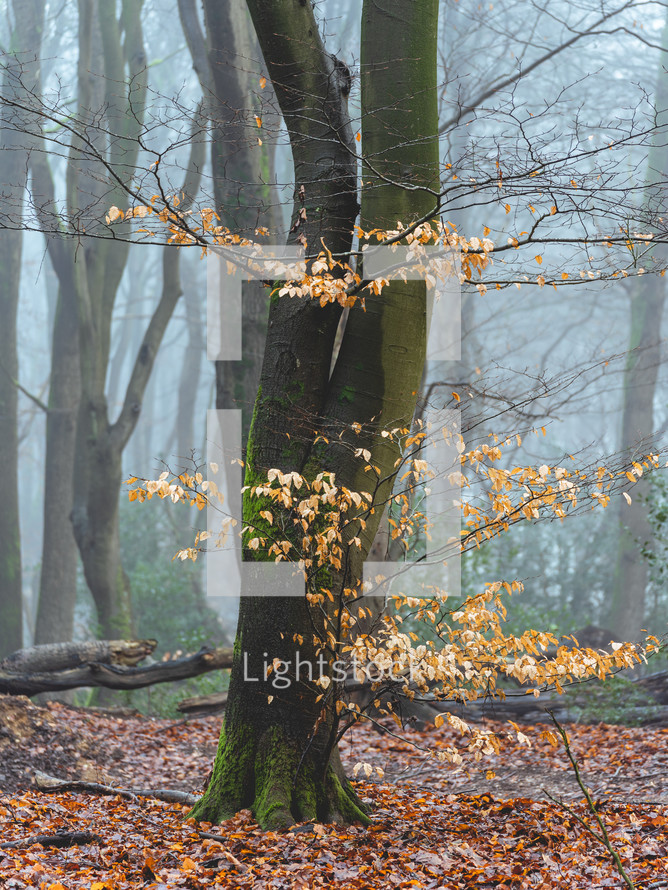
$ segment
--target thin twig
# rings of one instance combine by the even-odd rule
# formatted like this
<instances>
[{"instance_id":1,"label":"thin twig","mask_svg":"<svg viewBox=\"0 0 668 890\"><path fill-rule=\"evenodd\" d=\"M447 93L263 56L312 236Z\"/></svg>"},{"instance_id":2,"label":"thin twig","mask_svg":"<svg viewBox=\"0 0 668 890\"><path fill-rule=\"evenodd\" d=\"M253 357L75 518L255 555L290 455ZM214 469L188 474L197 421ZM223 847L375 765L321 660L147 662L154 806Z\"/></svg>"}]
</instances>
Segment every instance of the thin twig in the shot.
<instances>
[{"instance_id":1,"label":"thin twig","mask_svg":"<svg viewBox=\"0 0 668 890\"><path fill-rule=\"evenodd\" d=\"M49 410L48 406L37 396L36 396L29 391L16 379L11 375L2 362L0 362L0 366L4 372L9 378L12 384L24 395L43 411L48 414Z\"/></svg>"},{"instance_id":2,"label":"thin twig","mask_svg":"<svg viewBox=\"0 0 668 890\"><path fill-rule=\"evenodd\" d=\"M549 715L562 739L567 756L573 768L576 780L586 800L589 809L595 818L601 831L600 835L586 822L569 807L561 801L557 800L548 793L548 796L569 813L584 827L586 831L607 849L611 856L618 871L624 882L631 890L635 890L635 885L624 869L619 855L612 845L604 823L601 818L595 803L588 789L582 780L577 762L571 750L567 734L551 710L547 710Z\"/></svg>"},{"instance_id":3,"label":"thin twig","mask_svg":"<svg viewBox=\"0 0 668 890\"><path fill-rule=\"evenodd\" d=\"M221 849L220 853L242 871L247 873L249 870L249 866L239 860L231 853L225 849ZM218 842L222 845L229 841L228 837L207 832L201 831L197 832L200 837L213 840Z\"/></svg>"},{"instance_id":4,"label":"thin twig","mask_svg":"<svg viewBox=\"0 0 668 890\"><path fill-rule=\"evenodd\" d=\"M165 789L126 789L99 783L88 782L77 780L64 780L50 776L36 769L34 776L37 788L41 791L49 793L54 792L58 793L70 791L111 796L120 796L127 799L134 800L138 797L146 797L165 802L182 804L192 806L199 800L197 796L177 790Z\"/></svg>"}]
</instances>

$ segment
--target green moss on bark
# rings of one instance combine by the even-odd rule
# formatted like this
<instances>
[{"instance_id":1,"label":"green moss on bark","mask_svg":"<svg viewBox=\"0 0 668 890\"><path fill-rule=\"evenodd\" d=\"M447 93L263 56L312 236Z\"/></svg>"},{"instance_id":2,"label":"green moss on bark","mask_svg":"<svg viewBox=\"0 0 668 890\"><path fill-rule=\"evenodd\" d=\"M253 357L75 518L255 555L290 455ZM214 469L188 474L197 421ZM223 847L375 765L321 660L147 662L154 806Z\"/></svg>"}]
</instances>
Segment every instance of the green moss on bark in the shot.
<instances>
[{"instance_id":1,"label":"green moss on bark","mask_svg":"<svg viewBox=\"0 0 668 890\"><path fill-rule=\"evenodd\" d=\"M254 753L253 735L252 728L236 723L233 734L229 736L224 725L221 731L217 753L210 779L204 794L188 815L200 821L207 821L217 824L231 817L237 812L250 804L253 789L252 777Z\"/></svg>"},{"instance_id":2,"label":"green moss on bark","mask_svg":"<svg viewBox=\"0 0 668 890\"><path fill-rule=\"evenodd\" d=\"M223 726L212 775L205 793L188 815L202 821L220 823L243 808L250 808L259 825L268 830L286 830L297 822L310 821L371 824L368 812L340 768L338 753L324 770L319 770L313 759L306 754L277 725L266 730L257 738L252 727L235 722L234 734L230 737Z\"/></svg>"}]
</instances>

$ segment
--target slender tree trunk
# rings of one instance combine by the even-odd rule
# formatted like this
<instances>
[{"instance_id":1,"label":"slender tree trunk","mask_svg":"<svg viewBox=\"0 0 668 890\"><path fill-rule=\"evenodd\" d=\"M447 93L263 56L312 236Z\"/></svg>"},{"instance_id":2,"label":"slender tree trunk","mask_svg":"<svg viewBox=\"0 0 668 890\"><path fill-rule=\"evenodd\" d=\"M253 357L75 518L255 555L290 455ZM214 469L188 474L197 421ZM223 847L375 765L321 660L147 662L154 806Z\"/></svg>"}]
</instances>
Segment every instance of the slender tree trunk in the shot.
<instances>
[{"instance_id":1,"label":"slender tree trunk","mask_svg":"<svg viewBox=\"0 0 668 890\"><path fill-rule=\"evenodd\" d=\"M82 390L77 425L72 523L87 582L96 605L101 634L109 637L129 633L132 626L129 589L120 561L118 502L122 477L122 448L125 436L118 436L110 423L106 390L113 307L128 255L129 244L102 240L74 262ZM147 82L146 62L140 18L142 3L123 2L119 19L116 4L79 0L79 111L106 162L126 176L134 170L138 154L137 136L141 133ZM100 162L83 163L77 155L78 141L74 140L69 170L68 211L74 213L85 200L97 197L104 184ZM129 199L120 185L104 190L104 204L99 203L92 213L96 216L112 203L125 210ZM104 107L103 125L114 135L104 136L92 115ZM99 227L100 222L93 217L88 226Z\"/></svg>"},{"instance_id":2,"label":"slender tree trunk","mask_svg":"<svg viewBox=\"0 0 668 890\"><path fill-rule=\"evenodd\" d=\"M0 310L2 321L0 328L0 435L0 465L5 468L6 483L3 487L3 504L0 513L0 657L22 646L22 585L18 479L18 358L16 327L19 292L23 233L19 230L14 231L6 230L0 240ZM2 134L3 150L0 156L0 175L4 192L10 191L15 212L21 213L25 180L21 175L20 154L11 149L6 123ZM11 75L5 74L4 93L9 88L6 82Z\"/></svg>"},{"instance_id":3,"label":"slender tree trunk","mask_svg":"<svg viewBox=\"0 0 668 890\"><path fill-rule=\"evenodd\" d=\"M167 248L163 254L163 289L136 355L118 419L110 423L106 387L113 309L120 281L127 263L129 245L120 238L114 241L104 238L89 242L84 250L52 238L48 244L61 287L76 305L76 334L78 338L81 390L76 425L75 468L71 518L88 585L97 607L100 628L107 637L129 632L132 624L128 584L120 560L118 503L121 489L123 451L136 425L157 352L181 292L178 248ZM85 130L85 137L73 134L67 173L67 210L71 218L84 221L88 233L95 234L101 227L100 215L113 204L125 211L128 206L128 193L116 178L108 176L108 167L117 172L123 181L130 182L137 163L147 87L147 68L141 24L142 2L123 0L120 5L94 0L79 0L78 116L75 125ZM38 183L38 205L50 231L56 218L53 184L42 152L32 171ZM182 211L188 211L198 190L204 155L201 140L193 139L183 189ZM130 223L119 223L115 231L126 236Z\"/></svg>"},{"instance_id":4,"label":"slender tree trunk","mask_svg":"<svg viewBox=\"0 0 668 890\"><path fill-rule=\"evenodd\" d=\"M257 45L246 3L241 0L221 4L214 0L204 0L208 53L213 89L212 116L212 164L216 209L223 225L252 239L260 223L268 228L274 241L278 226L270 182L269 146L259 145L254 112L260 110L252 106L252 98L259 85L259 78L251 74L245 61L257 54ZM241 361L216 361L216 407L223 409L238 408L242 410L242 440L245 448L261 371L268 313L268 296L262 282L251 281L243 285L242 322L243 355Z\"/></svg>"},{"instance_id":5,"label":"slender tree trunk","mask_svg":"<svg viewBox=\"0 0 668 890\"><path fill-rule=\"evenodd\" d=\"M77 454L81 455L82 468L75 494L73 514L73 526L83 563L85 576L97 607L99 623L103 636L132 632L132 621L129 585L120 559L119 500L122 481L122 458L124 449L136 427L144 395L162 339L182 292L179 272L180 248L167 246L163 251L162 292L137 353L120 414L113 424L109 424L106 400L103 392L88 400L82 400L83 417L79 421ZM185 212L189 209L198 190L204 159L203 147L199 139L191 143L191 151L183 188L184 197L181 206Z\"/></svg>"},{"instance_id":6,"label":"slender tree trunk","mask_svg":"<svg viewBox=\"0 0 668 890\"><path fill-rule=\"evenodd\" d=\"M74 452L75 447L77 415L80 397L79 351L77 335L77 307L71 286L61 286L59 287L52 343L50 387L46 434L44 509L44 530L39 600L35 631L35 645L70 641L73 635L77 574L77 548L70 519L73 503Z\"/></svg>"},{"instance_id":7,"label":"slender tree trunk","mask_svg":"<svg viewBox=\"0 0 668 890\"><path fill-rule=\"evenodd\" d=\"M636 281L631 299L629 351L624 381L624 401L620 450L630 459L637 460L653 448L652 435L654 428L654 402L658 372L661 359L661 322L665 298L665 286L662 278L650 277ZM631 503L620 502L618 542L610 625L620 639L637 640L644 624L648 566L645 551L653 537L649 519L649 485L643 476L630 490Z\"/></svg>"},{"instance_id":8,"label":"slender tree trunk","mask_svg":"<svg viewBox=\"0 0 668 890\"><path fill-rule=\"evenodd\" d=\"M272 300L262 374L247 451L246 486L265 478L269 467L298 471L311 478L321 471L336 470L337 481L358 489L369 486L362 464L353 458L351 422L366 424L369 430L356 444L373 448L373 458L391 487L396 448L386 448L379 431L392 421L411 421L424 358L426 318L424 284L388 288L379 299L367 300L367 312L351 312L332 379L329 368L341 309L288 298ZM320 672L332 674L334 652L326 641L325 615L301 598L243 596L241 605L226 715L210 785L192 815L217 822L248 806L264 828L285 828L295 820L368 821L368 817L343 772L335 740L337 719L333 703L318 700L323 689L314 682ZM298 194L293 221L304 204L307 221L301 231L317 253L321 236L334 254L348 254L356 211L356 165L346 103L350 83L346 68L323 49L309 4L284 1L268 4L248 3L291 138ZM418 158L419 171L412 185L437 186L438 178L436 79L437 0L414 4L365 2L363 16L363 149L382 172L401 179ZM430 194L375 184L364 195L363 224L384 226L417 218L434 205ZM327 572L335 592L361 578L361 562L369 550L380 514L369 522L358 559L341 573ZM288 663L289 686L267 684L264 660ZM316 426L336 433L337 445L317 451ZM255 525L258 508L245 492L244 525Z\"/></svg>"},{"instance_id":9,"label":"slender tree trunk","mask_svg":"<svg viewBox=\"0 0 668 890\"><path fill-rule=\"evenodd\" d=\"M130 636L133 632L133 627L129 585L121 564L119 526L119 495L122 482L122 453L116 446L109 426L97 432L94 452L89 446L85 456L88 460L85 509L75 507L73 515L74 532L83 564L85 578L96 605L100 636L104 638Z\"/></svg>"},{"instance_id":10,"label":"slender tree trunk","mask_svg":"<svg viewBox=\"0 0 668 890\"><path fill-rule=\"evenodd\" d=\"M244 0L228 0L227 4L212 0L203 0L205 33L201 30L194 0L179 0L179 10L184 31L205 98L204 109L211 122L211 158L216 210L222 225L249 238L255 238L255 230L261 225L268 229L274 244L279 228L279 216L272 186L272 155L266 130L258 129L255 117L262 112L253 99L254 94L262 91L259 85L260 76L249 70L249 63L258 53L257 42ZM216 407L223 409L242 409L242 440L246 443L261 370L268 312L267 293L261 282L247 282L243 289L242 320L243 357L241 361L216 361ZM258 140L259 134L263 136L261 146Z\"/></svg>"},{"instance_id":11,"label":"slender tree trunk","mask_svg":"<svg viewBox=\"0 0 668 890\"><path fill-rule=\"evenodd\" d=\"M32 144L25 132L20 109L12 107L11 103L24 101L39 75L39 54L43 17L43 2L39 0L13 0L9 9L13 24L9 51L3 55L2 103L0 169L0 181L2 190L3 214L11 218L11 225L5 228L0 239L0 394L0 462L4 477L2 503L0 511L0 657L22 646L22 575L20 537L18 477L18 358L16 326L20 284L23 234L21 230L25 189L27 180L27 154Z\"/></svg>"},{"instance_id":12,"label":"slender tree trunk","mask_svg":"<svg viewBox=\"0 0 668 890\"><path fill-rule=\"evenodd\" d=\"M620 448L627 458L637 460L653 448L654 402L662 348L661 331L665 294L664 278L649 275L638 278L634 283L630 304L630 333L623 394L623 409ZM613 591L609 623L620 639L637 640L644 625L648 568L645 551L652 537L649 519L649 486L644 476L631 489L632 504L620 501L619 533ZM668 155L665 145L665 125L668 120L668 73L660 63L655 99L657 126L649 153L646 179L645 196L648 208L662 214L665 202L665 172ZM668 17L664 28L662 44L664 50L668 50ZM655 248L654 256L665 260L665 248Z\"/></svg>"}]
</instances>

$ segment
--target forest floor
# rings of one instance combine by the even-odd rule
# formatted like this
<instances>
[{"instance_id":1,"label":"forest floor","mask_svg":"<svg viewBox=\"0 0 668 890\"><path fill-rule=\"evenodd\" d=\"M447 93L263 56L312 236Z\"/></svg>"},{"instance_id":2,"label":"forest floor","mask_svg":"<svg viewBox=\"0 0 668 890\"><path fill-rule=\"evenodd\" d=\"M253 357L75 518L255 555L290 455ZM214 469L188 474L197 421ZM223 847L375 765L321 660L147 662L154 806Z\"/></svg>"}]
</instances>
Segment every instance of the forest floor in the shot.
<instances>
[{"instance_id":1,"label":"forest floor","mask_svg":"<svg viewBox=\"0 0 668 890\"><path fill-rule=\"evenodd\" d=\"M537 727L523 727L532 747L521 744L511 726L490 722L486 727L504 734L501 754L456 768L424 754L459 741L452 729L406 730L398 736L359 726L341 747L348 772L359 761L384 769L384 777L355 782L357 791L374 809L371 828L307 824L285 833L261 832L247 811L218 827L183 819L189 807L145 798L37 791L33 780L36 769L59 778L130 788L175 789L200 794L215 755L220 717L210 717L180 721L115 715L56 704L40 707L24 698L0 697L0 887L13 888L112 890L123 888L322 888L580 888L625 886L608 853L576 818L594 824L562 747L553 747ZM668 729L567 725L571 747L629 878L642 890L668 888ZM62 848L24 843L27 839L61 832L90 832L78 845ZM202 837L200 831L220 835L220 840Z\"/></svg>"}]
</instances>

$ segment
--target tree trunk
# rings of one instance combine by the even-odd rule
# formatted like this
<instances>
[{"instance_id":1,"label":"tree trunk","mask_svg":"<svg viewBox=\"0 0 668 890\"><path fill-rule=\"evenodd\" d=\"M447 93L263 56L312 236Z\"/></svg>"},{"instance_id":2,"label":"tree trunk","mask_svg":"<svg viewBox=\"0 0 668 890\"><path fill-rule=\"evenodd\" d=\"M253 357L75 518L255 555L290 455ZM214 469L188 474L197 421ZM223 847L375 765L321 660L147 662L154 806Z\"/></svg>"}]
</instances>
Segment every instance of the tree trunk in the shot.
<instances>
[{"instance_id":1,"label":"tree trunk","mask_svg":"<svg viewBox=\"0 0 668 890\"><path fill-rule=\"evenodd\" d=\"M3 503L0 512L0 655L6 654L22 645L22 584L18 476L18 357L16 328L20 281L23 232L18 230L4 230L0 243L0 311L2 319L0 326L0 464L4 468ZM16 140L7 122L3 120L0 160L0 180L3 185L3 200L11 200L13 213L21 218L24 197L25 177L22 173L20 153L12 145ZM18 72L15 64L8 60L9 71L5 72L2 93L16 93L16 84L11 82Z\"/></svg>"},{"instance_id":2,"label":"tree trunk","mask_svg":"<svg viewBox=\"0 0 668 890\"><path fill-rule=\"evenodd\" d=\"M333 702L314 681L323 673L331 678L335 651L327 648L324 616L303 598L242 596L226 714L212 777L205 795L191 813L197 818L217 822L248 806L262 827L281 830L297 820L368 821L366 811L345 777L336 745L337 718ZM332 379L329 371L341 308L286 298L272 300L261 382L248 446L245 485L259 481L271 467L313 475L333 468L342 484L358 483L362 467L346 446L314 451L315 428L323 423L350 436L350 422L369 423L373 459L391 482L396 449L383 447L379 431L389 420L411 421L426 346L424 284L388 288L379 299L367 300L367 312L351 312ZM352 225L356 214L356 165L346 103L350 83L346 68L323 49L310 5L287 1L268 4L248 3L291 138L298 194L293 218L296 222L303 202L307 221L300 230L316 253L322 236L334 254L345 256L350 251ZM380 168L399 178L419 158L421 163L415 184L436 187L438 179L436 84L436 0L411 5L389 0L364 3L362 45L364 150ZM431 194L373 185L364 199L363 222L381 226L418 217L435 205ZM361 578L361 561L371 546L374 530L368 529L358 562L335 580L339 587ZM266 667L278 657L288 673L267 677ZM249 494L244 495L244 526L255 518ZM252 588L256 569L254 565L246 576Z\"/></svg>"},{"instance_id":3,"label":"tree trunk","mask_svg":"<svg viewBox=\"0 0 668 890\"><path fill-rule=\"evenodd\" d=\"M656 275L635 281L631 302L630 320L631 330L628 357L624 380L624 401L620 450L630 460L639 460L653 448L652 435L654 428L654 402L657 379L661 358L661 321L665 299L664 280ZM621 639L637 640L644 625L648 565L645 551L653 537L649 519L649 485L644 476L630 488L631 504L621 500L619 511L619 528L610 625Z\"/></svg>"},{"instance_id":4,"label":"tree trunk","mask_svg":"<svg viewBox=\"0 0 668 890\"><path fill-rule=\"evenodd\" d=\"M224 4L214 0L203 0L205 35L201 29L194 0L179 0L179 12L193 61L204 95L204 110L211 122L211 159L215 204L220 223L245 237L253 238L260 223L269 229L274 244L279 226L271 180L271 155L265 130L258 131L255 117L263 112L252 99L259 88L260 75L248 70L248 61L257 55L257 42L244 0L229 0ZM251 281L243 285L242 318L243 355L241 361L216 361L216 407L220 409L240 409L242 413L242 439L245 447L261 370L268 312L267 293L261 282ZM258 132L264 135L261 146L258 141Z\"/></svg>"},{"instance_id":5,"label":"tree trunk","mask_svg":"<svg viewBox=\"0 0 668 890\"><path fill-rule=\"evenodd\" d=\"M46 433L44 508L44 527L39 599L35 631L35 644L43 644L70 641L73 635L77 580L77 546L69 519L73 504L74 457L77 416L81 391L77 330L77 306L71 286L59 285L52 342L50 386Z\"/></svg>"},{"instance_id":6,"label":"tree trunk","mask_svg":"<svg viewBox=\"0 0 668 890\"><path fill-rule=\"evenodd\" d=\"M0 656L20 647L22 643L22 575L20 537L18 477L18 360L16 325L21 273L23 207L27 176L26 153L31 148L31 141L25 132L20 110L5 103L24 102L39 75L39 54L43 17L43 0L13 0L10 11L13 23L9 52L3 53L2 105L0 168L0 181L2 188L3 213L12 222L3 231L0 241L0 404L0 462L4 477L2 503L0 511Z\"/></svg>"},{"instance_id":7,"label":"tree trunk","mask_svg":"<svg viewBox=\"0 0 668 890\"><path fill-rule=\"evenodd\" d=\"M58 283L55 296L49 309L53 321L50 383L46 435L42 558L39 599L35 629L35 643L42 644L71 640L73 631L77 575L77 547L69 520L73 504L74 458L77 419L81 392L79 360L77 280L74 263L74 248L53 231L58 222L54 180L50 167L45 138L37 137L38 147L30 156L31 187L32 199L45 238L53 272ZM38 115L41 108L41 81L35 90L34 105ZM38 116L37 130L42 126Z\"/></svg>"},{"instance_id":8,"label":"tree trunk","mask_svg":"<svg viewBox=\"0 0 668 890\"><path fill-rule=\"evenodd\" d=\"M185 462L195 448L195 428L194 415L197 404L197 395L200 379L202 361L205 354L205 340L203 332L199 298L192 284L185 288L184 301L188 339L185 351L178 392L178 406L173 435L176 446L177 457Z\"/></svg>"},{"instance_id":9,"label":"tree trunk","mask_svg":"<svg viewBox=\"0 0 668 890\"><path fill-rule=\"evenodd\" d=\"M637 460L653 449L654 417L654 402L658 372L661 360L661 328L665 294L664 279L653 275L637 278L631 295L629 348L624 381L620 451L630 460ZM616 566L609 624L622 639L637 640L644 625L648 568L645 551L652 537L649 516L649 485L643 476L631 489L632 503L620 502L619 534ZM657 118L648 159L645 188L645 199L648 210L663 214L665 200L665 174L667 154L663 132L668 116L668 74L660 63L654 102ZM658 246L653 252L654 258L665 261L666 249ZM668 51L668 17L664 26L662 48ZM661 629L653 628L654 632L661 634Z\"/></svg>"},{"instance_id":10,"label":"tree trunk","mask_svg":"<svg viewBox=\"0 0 668 890\"><path fill-rule=\"evenodd\" d=\"M83 564L85 578L96 606L100 637L132 636L133 627L129 585L121 564L119 524L119 497L122 480L122 453L115 444L110 427L105 423L94 438L87 436L85 446L79 449L80 466L85 474L85 501L76 499L72 515L74 532Z\"/></svg>"},{"instance_id":11,"label":"tree trunk","mask_svg":"<svg viewBox=\"0 0 668 890\"><path fill-rule=\"evenodd\" d=\"M98 610L99 624L106 637L129 631L132 623L128 585L120 560L118 503L122 478L122 454L140 416L142 401L160 344L181 292L178 247L168 247L163 253L163 289L136 355L120 413L111 424L106 393L114 302L128 258L129 243L121 237L114 240L102 237L87 242L85 248L52 236L47 243L68 311L75 303L81 387L76 423L74 491L71 503L72 526L84 567L84 573ZM125 0L119 5L98 0L79 0L78 112L75 119L67 169L67 224L73 221L93 235L102 233L104 212L112 205L127 210L129 199L128 192L139 153L147 85L147 65L141 25L141 1ZM44 231L52 233L60 222L45 151L40 151L32 161L38 214ZM192 139L180 210L188 212L198 190L205 153L200 139ZM131 225L127 220L115 226L119 236L128 236ZM59 443L52 449L62 460L64 435L61 423ZM77 399L70 382L68 407L74 412ZM73 583L60 588L64 596L72 595ZM69 501L63 500L64 510L69 513ZM71 602L67 600L68 622Z\"/></svg>"},{"instance_id":12,"label":"tree trunk","mask_svg":"<svg viewBox=\"0 0 668 890\"><path fill-rule=\"evenodd\" d=\"M111 321L116 294L127 260L129 245L120 241L98 241L74 262L82 391L77 422L72 526L83 564L85 577L95 602L102 636L128 635L132 626L129 587L121 565L118 520L118 502L122 477L122 448L126 442L127 405L116 423L111 426L105 389L110 351ZM139 151L137 136L141 133L147 82L146 62L140 16L142 3L122 3L121 18L117 18L116 4L79 2L79 27L78 104L83 126L88 128L89 138L98 140L98 151L110 166L128 177L134 169ZM87 163L78 156L79 140L73 140L68 175L68 210L72 215L83 201L99 198L100 202L87 207L89 231L101 227L100 211L113 204L125 210L129 199L123 187L112 181L101 195L105 180L102 164L95 159ZM94 117L104 107L103 125L112 135L107 140ZM155 354L146 353L145 362L152 363ZM120 88L131 77L133 88ZM140 403L135 406L134 424L140 410Z\"/></svg>"},{"instance_id":13,"label":"tree trunk","mask_svg":"<svg viewBox=\"0 0 668 890\"><path fill-rule=\"evenodd\" d=\"M113 241L101 238L80 252L72 266L77 306L82 392L78 414L75 456L76 468L72 522L87 581L97 608L99 624L104 637L128 633L132 626L129 586L120 559L119 528L119 499L122 480L122 454L141 413L142 401L160 344L181 293L178 247L167 247L163 253L163 289L136 355L120 412L115 422L110 423L106 387L112 317L116 294L127 262L129 246L121 237ZM117 172L122 181L130 183L139 153L147 88L147 65L141 25L141 1L124 0L117 18L117 4L79 0L79 114L89 143L94 143L99 156L91 158L86 143L74 137L68 173L68 213L84 213L89 233L101 227L100 213L113 204L125 211L130 197L120 181L107 175L107 167ZM200 139L192 139L179 211L188 212L197 193L205 157ZM131 223L120 222L115 229L119 235L128 235ZM103 86L104 96L96 93Z\"/></svg>"},{"instance_id":14,"label":"tree trunk","mask_svg":"<svg viewBox=\"0 0 668 890\"><path fill-rule=\"evenodd\" d=\"M272 203L271 175L269 146L257 142L255 114L262 111L251 106L253 94L257 91L259 78L247 70L247 60L257 54L257 44L245 1L237 0L222 5L215 0L205 0L204 5L210 64L215 99L213 104L212 163L216 209L222 224L252 239L260 222L268 228L275 243L277 233L276 202ZM242 310L242 335L243 351L241 361L216 361L216 407L220 409L236 408L242 410L242 442L245 449L261 371L268 316L268 296L262 282L250 281L243 285Z\"/></svg>"}]
</instances>

